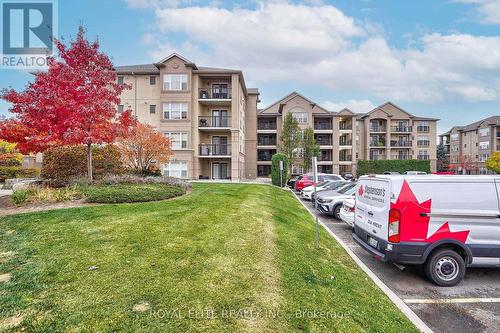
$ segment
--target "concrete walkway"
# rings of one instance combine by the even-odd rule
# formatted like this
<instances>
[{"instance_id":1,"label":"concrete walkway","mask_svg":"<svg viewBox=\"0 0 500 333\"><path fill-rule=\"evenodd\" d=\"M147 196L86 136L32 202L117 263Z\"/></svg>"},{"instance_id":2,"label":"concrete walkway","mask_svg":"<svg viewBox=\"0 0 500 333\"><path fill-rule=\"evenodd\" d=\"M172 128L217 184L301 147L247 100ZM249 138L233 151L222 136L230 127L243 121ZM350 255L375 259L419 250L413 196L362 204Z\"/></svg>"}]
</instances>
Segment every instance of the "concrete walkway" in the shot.
<instances>
[{"instance_id":1,"label":"concrete walkway","mask_svg":"<svg viewBox=\"0 0 500 333\"><path fill-rule=\"evenodd\" d=\"M0 197L5 196L11 195L12 194L12 190L4 190L0 189Z\"/></svg>"}]
</instances>

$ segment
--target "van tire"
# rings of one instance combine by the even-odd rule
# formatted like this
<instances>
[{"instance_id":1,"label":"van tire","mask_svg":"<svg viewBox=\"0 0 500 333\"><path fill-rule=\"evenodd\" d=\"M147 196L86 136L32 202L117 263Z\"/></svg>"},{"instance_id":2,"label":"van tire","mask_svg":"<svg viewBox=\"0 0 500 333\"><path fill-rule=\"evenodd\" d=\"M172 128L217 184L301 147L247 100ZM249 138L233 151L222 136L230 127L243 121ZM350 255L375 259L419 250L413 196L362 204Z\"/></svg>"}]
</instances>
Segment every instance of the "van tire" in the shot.
<instances>
[{"instance_id":1,"label":"van tire","mask_svg":"<svg viewBox=\"0 0 500 333\"><path fill-rule=\"evenodd\" d=\"M427 278L439 286L454 286L462 280L465 274L466 267L465 262L461 255L454 250L446 249L438 249L429 256L426 261L424 267Z\"/></svg>"},{"instance_id":2,"label":"van tire","mask_svg":"<svg viewBox=\"0 0 500 333\"><path fill-rule=\"evenodd\" d=\"M340 217L340 211L342 207L342 204L340 204L336 205L333 209L333 217L338 220L342 219Z\"/></svg>"}]
</instances>

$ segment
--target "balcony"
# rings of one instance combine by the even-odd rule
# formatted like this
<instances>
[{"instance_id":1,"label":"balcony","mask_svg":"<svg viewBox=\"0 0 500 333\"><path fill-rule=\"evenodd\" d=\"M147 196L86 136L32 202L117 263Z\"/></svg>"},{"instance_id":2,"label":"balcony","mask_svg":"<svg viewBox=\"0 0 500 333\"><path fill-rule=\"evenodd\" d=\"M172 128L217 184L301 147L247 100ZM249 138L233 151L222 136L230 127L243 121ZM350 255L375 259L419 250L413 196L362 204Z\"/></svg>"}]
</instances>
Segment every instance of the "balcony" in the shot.
<instances>
[{"instance_id":1,"label":"balcony","mask_svg":"<svg viewBox=\"0 0 500 333\"><path fill-rule=\"evenodd\" d=\"M352 155L347 155L348 154L344 155L340 155L339 158L339 162L351 162L352 160Z\"/></svg>"},{"instance_id":2,"label":"balcony","mask_svg":"<svg viewBox=\"0 0 500 333\"><path fill-rule=\"evenodd\" d=\"M422 147L428 147L430 145L430 141L428 140L417 140L417 146Z\"/></svg>"},{"instance_id":3,"label":"balcony","mask_svg":"<svg viewBox=\"0 0 500 333\"><path fill-rule=\"evenodd\" d=\"M315 139L317 144L321 146L332 146L333 142L331 135L315 135Z\"/></svg>"},{"instance_id":4,"label":"balcony","mask_svg":"<svg viewBox=\"0 0 500 333\"><path fill-rule=\"evenodd\" d=\"M500 139L500 131L497 131L496 134L496 138L499 139Z\"/></svg>"},{"instance_id":5,"label":"balcony","mask_svg":"<svg viewBox=\"0 0 500 333\"><path fill-rule=\"evenodd\" d=\"M226 86L215 87L207 88L199 88L198 96L198 100L201 104L208 105L231 105L231 87L226 85Z\"/></svg>"},{"instance_id":6,"label":"balcony","mask_svg":"<svg viewBox=\"0 0 500 333\"><path fill-rule=\"evenodd\" d=\"M331 151L329 152L322 152L318 157L318 161L321 162L325 162L332 161L332 156Z\"/></svg>"},{"instance_id":7,"label":"balcony","mask_svg":"<svg viewBox=\"0 0 500 333\"><path fill-rule=\"evenodd\" d=\"M417 131L420 132L428 132L430 131L430 127L428 126L417 126Z\"/></svg>"},{"instance_id":8,"label":"balcony","mask_svg":"<svg viewBox=\"0 0 500 333\"><path fill-rule=\"evenodd\" d=\"M370 147L385 148L386 144L386 142L384 141L370 141Z\"/></svg>"},{"instance_id":9,"label":"balcony","mask_svg":"<svg viewBox=\"0 0 500 333\"><path fill-rule=\"evenodd\" d=\"M384 160L386 159L386 155L384 154L370 154L370 160L375 161L380 160Z\"/></svg>"},{"instance_id":10,"label":"balcony","mask_svg":"<svg viewBox=\"0 0 500 333\"><path fill-rule=\"evenodd\" d=\"M259 120L257 126L257 130L275 130L277 129L277 125L276 121L265 121Z\"/></svg>"},{"instance_id":11,"label":"balcony","mask_svg":"<svg viewBox=\"0 0 500 333\"><path fill-rule=\"evenodd\" d=\"M352 130L352 123L350 122L339 122L339 130Z\"/></svg>"},{"instance_id":12,"label":"balcony","mask_svg":"<svg viewBox=\"0 0 500 333\"><path fill-rule=\"evenodd\" d=\"M392 147L411 147L412 145L412 141L406 141L408 140L403 141L399 140L391 140L390 145Z\"/></svg>"},{"instance_id":13,"label":"balcony","mask_svg":"<svg viewBox=\"0 0 500 333\"><path fill-rule=\"evenodd\" d=\"M409 133L412 132L412 127L410 126L391 126L391 132L405 133Z\"/></svg>"},{"instance_id":14,"label":"balcony","mask_svg":"<svg viewBox=\"0 0 500 333\"><path fill-rule=\"evenodd\" d=\"M257 145L260 146L276 146L277 142L276 137L271 137L273 138L267 137L258 137L258 141Z\"/></svg>"},{"instance_id":15,"label":"balcony","mask_svg":"<svg viewBox=\"0 0 500 333\"><path fill-rule=\"evenodd\" d=\"M199 147L199 156L202 157L230 157L231 153L231 145L229 144L200 144Z\"/></svg>"},{"instance_id":16,"label":"balcony","mask_svg":"<svg viewBox=\"0 0 500 333\"><path fill-rule=\"evenodd\" d=\"M407 160L411 159L410 155L406 154L393 154L392 156L391 154L391 159L394 160Z\"/></svg>"},{"instance_id":17,"label":"balcony","mask_svg":"<svg viewBox=\"0 0 500 333\"><path fill-rule=\"evenodd\" d=\"M429 155L418 155L417 158L419 160L428 160L430 159Z\"/></svg>"},{"instance_id":18,"label":"balcony","mask_svg":"<svg viewBox=\"0 0 500 333\"><path fill-rule=\"evenodd\" d=\"M348 139L340 137L339 140L339 145L342 146L352 146L352 140L350 139Z\"/></svg>"},{"instance_id":19,"label":"balcony","mask_svg":"<svg viewBox=\"0 0 500 333\"><path fill-rule=\"evenodd\" d=\"M203 130L218 129L225 128L229 129L231 126L231 117L229 116L199 116L199 129Z\"/></svg>"},{"instance_id":20,"label":"balcony","mask_svg":"<svg viewBox=\"0 0 500 333\"><path fill-rule=\"evenodd\" d=\"M314 130L332 130L332 125L331 121L315 121L314 124Z\"/></svg>"}]
</instances>

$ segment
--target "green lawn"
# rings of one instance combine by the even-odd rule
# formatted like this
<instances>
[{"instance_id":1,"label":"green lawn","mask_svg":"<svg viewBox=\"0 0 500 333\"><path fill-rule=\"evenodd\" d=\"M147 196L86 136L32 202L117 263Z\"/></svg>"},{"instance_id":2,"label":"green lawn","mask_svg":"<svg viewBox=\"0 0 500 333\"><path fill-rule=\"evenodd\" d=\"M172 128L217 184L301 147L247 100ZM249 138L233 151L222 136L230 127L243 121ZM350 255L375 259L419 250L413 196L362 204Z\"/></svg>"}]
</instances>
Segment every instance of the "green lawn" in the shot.
<instances>
[{"instance_id":1,"label":"green lawn","mask_svg":"<svg viewBox=\"0 0 500 333\"><path fill-rule=\"evenodd\" d=\"M106 205L12 216L0 220L0 275L9 272L13 275L10 283L0 283L0 328L17 313L22 315L23 322L14 331L61 332L293 332L412 332L417 330L356 265L337 243L321 229L321 249L315 249L313 220L290 193L270 186L225 184L195 184L191 194L168 201L136 204ZM150 310L143 312L132 311L135 305L149 303ZM88 270L92 265L98 266L97 270Z\"/></svg>"}]
</instances>

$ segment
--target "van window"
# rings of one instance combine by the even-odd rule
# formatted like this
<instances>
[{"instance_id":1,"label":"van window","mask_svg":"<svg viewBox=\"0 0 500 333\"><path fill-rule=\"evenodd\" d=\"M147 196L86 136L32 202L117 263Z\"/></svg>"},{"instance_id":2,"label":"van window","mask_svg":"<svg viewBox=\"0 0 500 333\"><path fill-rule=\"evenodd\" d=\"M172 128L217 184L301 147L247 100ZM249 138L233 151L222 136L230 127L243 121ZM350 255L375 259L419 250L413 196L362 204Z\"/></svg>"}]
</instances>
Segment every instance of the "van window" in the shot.
<instances>
[{"instance_id":1,"label":"van window","mask_svg":"<svg viewBox=\"0 0 500 333\"><path fill-rule=\"evenodd\" d=\"M414 182L409 184L416 196L418 201L422 202L432 198L432 209L435 207L440 210L471 210L475 211L484 210L498 210L498 202L496 190L494 183L476 183L458 182L454 183L446 182L439 183L433 182L428 183L418 182Z\"/></svg>"},{"instance_id":2,"label":"van window","mask_svg":"<svg viewBox=\"0 0 500 333\"><path fill-rule=\"evenodd\" d=\"M356 183L352 183L347 185L346 186L339 190L338 189L338 193L344 194L348 194L348 191L353 188L357 185Z\"/></svg>"}]
</instances>

